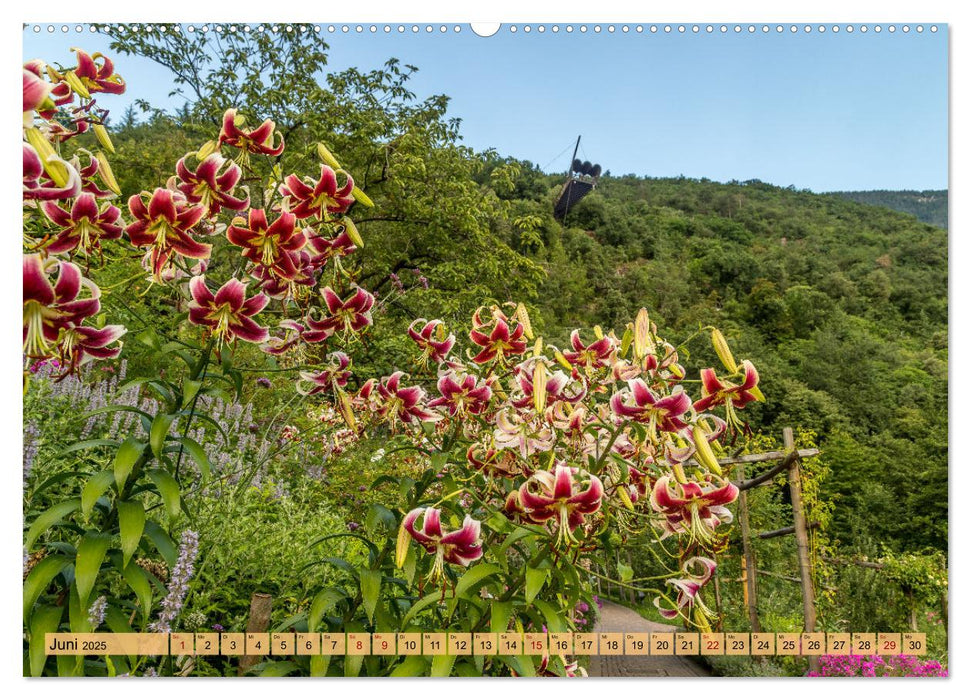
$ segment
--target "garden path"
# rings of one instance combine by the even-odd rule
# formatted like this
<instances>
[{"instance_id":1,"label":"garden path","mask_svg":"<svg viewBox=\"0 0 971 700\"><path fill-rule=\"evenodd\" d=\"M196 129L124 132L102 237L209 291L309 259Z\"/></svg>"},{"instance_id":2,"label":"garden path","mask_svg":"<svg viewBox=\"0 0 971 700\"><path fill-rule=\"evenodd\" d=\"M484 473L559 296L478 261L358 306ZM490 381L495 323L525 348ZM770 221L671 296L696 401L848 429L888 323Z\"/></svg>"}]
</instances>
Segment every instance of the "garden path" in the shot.
<instances>
[{"instance_id":1,"label":"garden path","mask_svg":"<svg viewBox=\"0 0 971 700\"><path fill-rule=\"evenodd\" d=\"M594 656L590 658L588 672L591 677L704 677L712 675L709 669L693 658L681 656L622 656ZM594 632L675 632L678 628L644 619L635 611L623 606L605 600Z\"/></svg>"}]
</instances>

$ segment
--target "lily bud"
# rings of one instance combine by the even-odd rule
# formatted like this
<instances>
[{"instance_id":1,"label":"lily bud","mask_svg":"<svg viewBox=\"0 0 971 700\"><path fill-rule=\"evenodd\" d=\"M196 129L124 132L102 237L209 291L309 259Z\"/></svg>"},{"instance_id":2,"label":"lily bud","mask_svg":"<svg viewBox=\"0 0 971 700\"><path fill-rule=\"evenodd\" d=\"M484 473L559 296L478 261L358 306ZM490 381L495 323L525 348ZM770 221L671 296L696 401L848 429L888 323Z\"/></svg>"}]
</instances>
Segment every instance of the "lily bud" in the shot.
<instances>
[{"instance_id":1,"label":"lily bud","mask_svg":"<svg viewBox=\"0 0 971 700\"><path fill-rule=\"evenodd\" d=\"M521 303L519 303L516 308L515 317L523 325L526 337L532 340L534 337L528 313L525 306Z\"/></svg>"},{"instance_id":2,"label":"lily bud","mask_svg":"<svg viewBox=\"0 0 971 700\"><path fill-rule=\"evenodd\" d=\"M338 410L349 429L355 430L356 426L356 421L351 404L350 398L348 396L344 391L338 388L337 390L338 398Z\"/></svg>"},{"instance_id":3,"label":"lily bud","mask_svg":"<svg viewBox=\"0 0 971 700\"><path fill-rule=\"evenodd\" d=\"M398 569L403 568L409 551L409 547L412 537L404 525L404 520L403 518L397 536L395 558L395 564Z\"/></svg>"},{"instance_id":4,"label":"lily bud","mask_svg":"<svg viewBox=\"0 0 971 700\"><path fill-rule=\"evenodd\" d=\"M345 231L354 244L359 248L364 248L364 242L359 231L354 223L350 218L345 216L342 220L342 222L345 227Z\"/></svg>"},{"instance_id":5,"label":"lily bud","mask_svg":"<svg viewBox=\"0 0 971 700\"><path fill-rule=\"evenodd\" d=\"M737 371L738 367L725 338L719 329L713 329L711 336L713 346L718 357L726 369L734 374Z\"/></svg>"},{"instance_id":6,"label":"lily bud","mask_svg":"<svg viewBox=\"0 0 971 700\"><path fill-rule=\"evenodd\" d=\"M45 171L52 179L58 187L65 187L69 179L69 175L66 165L58 156L50 141L35 127L31 127L24 130L24 135L29 143L39 155Z\"/></svg>"},{"instance_id":7,"label":"lily bud","mask_svg":"<svg viewBox=\"0 0 971 700\"><path fill-rule=\"evenodd\" d=\"M102 151L96 152L96 158L99 164L99 173L105 185L113 192L118 195L121 195L121 190L113 174L109 161Z\"/></svg>"},{"instance_id":8,"label":"lily bud","mask_svg":"<svg viewBox=\"0 0 971 700\"><path fill-rule=\"evenodd\" d=\"M90 99L91 95L81 79L80 79L73 70L67 72L64 76L64 80L72 89L72 90L85 99Z\"/></svg>"},{"instance_id":9,"label":"lily bud","mask_svg":"<svg viewBox=\"0 0 971 700\"><path fill-rule=\"evenodd\" d=\"M196 155L197 159L201 161L216 151L218 147L216 140L209 140L197 151Z\"/></svg>"},{"instance_id":10,"label":"lily bud","mask_svg":"<svg viewBox=\"0 0 971 700\"><path fill-rule=\"evenodd\" d=\"M319 156L324 163L336 170L340 169L342 167L337 160L329 150L323 143L317 143L317 151Z\"/></svg>"},{"instance_id":11,"label":"lily bud","mask_svg":"<svg viewBox=\"0 0 971 700\"><path fill-rule=\"evenodd\" d=\"M650 324L647 309L643 308L637 314L634 325L634 353L635 359L641 359L647 356L650 344L649 333L650 335Z\"/></svg>"},{"instance_id":12,"label":"lily bud","mask_svg":"<svg viewBox=\"0 0 971 700\"><path fill-rule=\"evenodd\" d=\"M369 208L373 208L375 206L373 202L359 187L355 186L352 190L352 195L356 201Z\"/></svg>"},{"instance_id":13,"label":"lily bud","mask_svg":"<svg viewBox=\"0 0 971 700\"><path fill-rule=\"evenodd\" d=\"M554 357L559 364L569 371L573 371L573 367L570 363L562 353L561 351L557 350L554 353Z\"/></svg>"},{"instance_id":14,"label":"lily bud","mask_svg":"<svg viewBox=\"0 0 971 700\"><path fill-rule=\"evenodd\" d=\"M538 414L542 414L545 410L547 399L547 368L545 362L537 361L533 373L533 394L534 406Z\"/></svg>"},{"instance_id":15,"label":"lily bud","mask_svg":"<svg viewBox=\"0 0 971 700\"><path fill-rule=\"evenodd\" d=\"M620 499L627 508L634 511L634 506L626 487L622 485L617 489L617 493Z\"/></svg>"},{"instance_id":16,"label":"lily bud","mask_svg":"<svg viewBox=\"0 0 971 700\"><path fill-rule=\"evenodd\" d=\"M93 131L98 141L105 150L112 154L115 154L115 149L109 135L107 130L103 124L93 124Z\"/></svg>"},{"instance_id":17,"label":"lily bud","mask_svg":"<svg viewBox=\"0 0 971 700\"><path fill-rule=\"evenodd\" d=\"M699 464L718 476L722 475L721 468L704 432L700 426L696 425L692 427L692 435L696 451L695 455Z\"/></svg>"}]
</instances>

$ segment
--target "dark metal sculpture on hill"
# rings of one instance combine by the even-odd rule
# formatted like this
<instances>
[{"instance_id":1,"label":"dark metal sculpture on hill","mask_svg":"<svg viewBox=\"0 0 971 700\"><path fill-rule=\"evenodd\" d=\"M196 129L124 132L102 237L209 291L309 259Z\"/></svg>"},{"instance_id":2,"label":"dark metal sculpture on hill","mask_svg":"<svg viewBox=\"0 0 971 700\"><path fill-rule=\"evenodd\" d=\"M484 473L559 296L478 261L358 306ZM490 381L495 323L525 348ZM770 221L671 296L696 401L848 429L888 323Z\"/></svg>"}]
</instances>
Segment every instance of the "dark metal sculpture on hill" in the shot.
<instances>
[{"instance_id":1,"label":"dark metal sculpture on hill","mask_svg":"<svg viewBox=\"0 0 971 700\"><path fill-rule=\"evenodd\" d=\"M567 180L561 190L554 207L554 217L559 221L563 222L571 208L577 204L580 200L596 187L597 181L602 171L600 164L592 164L588 161L580 161L576 156L580 141L580 137L578 136Z\"/></svg>"}]
</instances>

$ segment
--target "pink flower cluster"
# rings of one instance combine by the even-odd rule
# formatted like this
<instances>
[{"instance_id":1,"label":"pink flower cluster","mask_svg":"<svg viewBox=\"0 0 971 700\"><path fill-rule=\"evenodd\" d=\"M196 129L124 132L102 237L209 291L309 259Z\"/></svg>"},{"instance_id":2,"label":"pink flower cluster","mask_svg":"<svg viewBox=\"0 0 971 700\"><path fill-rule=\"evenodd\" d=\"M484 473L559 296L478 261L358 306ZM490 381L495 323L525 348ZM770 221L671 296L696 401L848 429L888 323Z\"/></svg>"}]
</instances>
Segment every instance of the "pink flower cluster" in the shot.
<instances>
[{"instance_id":1,"label":"pink flower cluster","mask_svg":"<svg viewBox=\"0 0 971 700\"><path fill-rule=\"evenodd\" d=\"M825 655L819 658L820 669L806 674L813 677L948 677L948 669L935 660L922 660L917 657L905 655L887 657L852 655L845 656Z\"/></svg>"}]
</instances>

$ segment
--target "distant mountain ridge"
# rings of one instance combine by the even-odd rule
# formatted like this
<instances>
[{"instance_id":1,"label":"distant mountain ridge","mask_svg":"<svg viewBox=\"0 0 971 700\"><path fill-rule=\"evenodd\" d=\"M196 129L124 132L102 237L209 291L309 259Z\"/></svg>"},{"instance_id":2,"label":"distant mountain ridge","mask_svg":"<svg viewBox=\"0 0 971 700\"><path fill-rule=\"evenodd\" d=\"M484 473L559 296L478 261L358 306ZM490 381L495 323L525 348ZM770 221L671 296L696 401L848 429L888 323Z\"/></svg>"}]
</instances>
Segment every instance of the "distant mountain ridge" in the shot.
<instances>
[{"instance_id":1,"label":"distant mountain ridge","mask_svg":"<svg viewBox=\"0 0 971 700\"><path fill-rule=\"evenodd\" d=\"M948 190L873 190L871 191L840 191L827 193L868 205L881 206L897 211L911 214L915 216L921 221L947 230L948 224Z\"/></svg>"}]
</instances>

